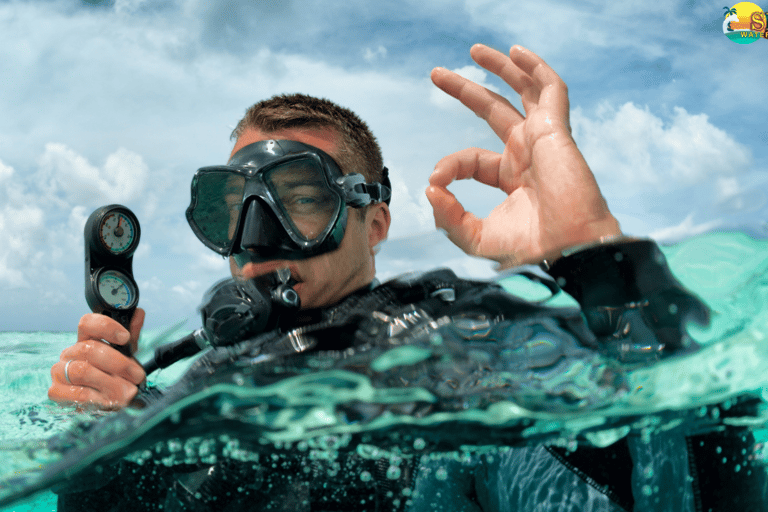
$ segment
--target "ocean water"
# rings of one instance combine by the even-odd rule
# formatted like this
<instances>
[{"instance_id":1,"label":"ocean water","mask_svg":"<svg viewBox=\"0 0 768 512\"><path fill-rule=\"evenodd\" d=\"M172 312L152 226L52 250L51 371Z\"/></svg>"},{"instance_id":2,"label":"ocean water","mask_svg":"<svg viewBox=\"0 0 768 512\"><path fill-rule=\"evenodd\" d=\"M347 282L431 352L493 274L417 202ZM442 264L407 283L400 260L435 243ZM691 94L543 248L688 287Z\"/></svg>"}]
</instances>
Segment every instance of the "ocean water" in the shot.
<instances>
[{"instance_id":1,"label":"ocean water","mask_svg":"<svg viewBox=\"0 0 768 512\"><path fill-rule=\"evenodd\" d=\"M503 406L465 411L461 417L445 417L446 421L468 416L494 427L524 416L529 422L529 431L534 433L549 432L551 439L567 442L581 428L593 427L605 419L631 415L645 415L652 419L661 411L706 410L707 405L728 401L745 394L760 396L768 402L768 241L754 239L742 233L711 233L663 249L676 276L711 307L712 323L706 328L690 326L694 339L701 344L701 351L682 357L677 357L626 371L626 391L608 407L577 417L564 413L535 414L512 403ZM49 463L40 450L26 450L22 448L40 446L53 435L64 432L84 416L69 408L62 408L49 402L46 395L50 380L49 370L61 351L75 340L75 333L0 333L0 407L0 455L5 454L0 479ZM8 511L55 510L56 497L49 490L0 510ZM528 298L542 298L542 290L516 277L503 283L512 292ZM191 362L186 362L153 376L153 381L162 386L175 382ZM627 431L608 427L603 431L593 428L590 440L606 444ZM768 415L742 421L752 428L759 441L766 441ZM290 388L274 391L288 401L303 391L293 383ZM364 401L370 394L369 387L351 387L352 398ZM402 359L419 358L418 352L399 351L398 362L378 364L402 364ZM562 295L549 300L552 305L572 306L572 299ZM323 396L316 380L305 382L317 396ZM143 333L147 341L158 339L161 331ZM753 458L766 460L760 443ZM283 437L279 442L296 442L302 438L299 432L294 438ZM173 340L177 333L172 330L161 334ZM328 393L339 391L328 388Z\"/></svg>"},{"instance_id":2,"label":"ocean water","mask_svg":"<svg viewBox=\"0 0 768 512\"><path fill-rule=\"evenodd\" d=\"M19 446L26 444L32 446L58 433L64 432L76 422L82 420L85 415L69 407L60 407L47 399L47 391L51 383L50 368L59 358L61 351L76 341L76 332L0 332L0 399L0 458L4 452L13 455L10 460L3 457L4 463L0 472L0 479L20 471L44 464L44 460L37 461L29 459L19 452ZM1 512L56 511L56 495L49 491L45 491L32 498L7 507L0 507ZM168 369L157 372L154 380L160 385L172 384L193 361L189 360ZM149 340L162 336L175 339L185 334L171 328L145 333ZM99 414L87 415L98 419Z\"/></svg>"}]
</instances>

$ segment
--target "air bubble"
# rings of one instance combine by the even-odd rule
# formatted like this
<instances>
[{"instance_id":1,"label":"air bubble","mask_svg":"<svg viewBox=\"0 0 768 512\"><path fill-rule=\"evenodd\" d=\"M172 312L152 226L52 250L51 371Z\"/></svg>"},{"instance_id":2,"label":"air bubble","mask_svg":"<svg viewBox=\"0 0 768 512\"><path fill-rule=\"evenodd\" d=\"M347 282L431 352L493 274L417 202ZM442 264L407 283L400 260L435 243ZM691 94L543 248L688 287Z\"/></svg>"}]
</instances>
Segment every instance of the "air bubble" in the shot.
<instances>
[{"instance_id":1,"label":"air bubble","mask_svg":"<svg viewBox=\"0 0 768 512\"><path fill-rule=\"evenodd\" d=\"M401 470L399 467L395 466L390 466L387 471L386 473L386 477L391 480L395 480L401 477Z\"/></svg>"}]
</instances>

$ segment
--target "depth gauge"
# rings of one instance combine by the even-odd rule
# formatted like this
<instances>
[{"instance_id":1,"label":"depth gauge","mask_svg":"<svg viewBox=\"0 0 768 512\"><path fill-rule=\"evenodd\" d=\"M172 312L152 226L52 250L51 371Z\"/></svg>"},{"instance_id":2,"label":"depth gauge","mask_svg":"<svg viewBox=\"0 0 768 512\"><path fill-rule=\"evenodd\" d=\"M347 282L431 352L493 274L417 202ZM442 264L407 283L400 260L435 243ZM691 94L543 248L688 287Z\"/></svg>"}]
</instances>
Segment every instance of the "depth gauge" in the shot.
<instances>
[{"instance_id":1,"label":"depth gauge","mask_svg":"<svg viewBox=\"0 0 768 512\"><path fill-rule=\"evenodd\" d=\"M91 214L86 223L84 231L85 241L85 295L87 303L93 312L103 314L116 320L128 330L131 319L138 304L139 290L132 273L132 258L140 240L140 226L138 220L131 210L124 206L115 204L99 208ZM113 346L126 355L130 355L130 346Z\"/></svg>"}]
</instances>

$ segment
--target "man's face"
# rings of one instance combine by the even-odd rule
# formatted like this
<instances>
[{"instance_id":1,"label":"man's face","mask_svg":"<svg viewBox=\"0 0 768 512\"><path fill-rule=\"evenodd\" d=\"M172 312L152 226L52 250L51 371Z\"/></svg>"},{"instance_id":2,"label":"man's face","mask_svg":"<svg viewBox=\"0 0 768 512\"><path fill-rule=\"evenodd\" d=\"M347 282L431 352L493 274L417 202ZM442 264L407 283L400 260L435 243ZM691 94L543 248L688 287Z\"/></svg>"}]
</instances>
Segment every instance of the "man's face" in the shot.
<instances>
[{"instance_id":1,"label":"man's face","mask_svg":"<svg viewBox=\"0 0 768 512\"><path fill-rule=\"evenodd\" d=\"M279 260L257 263L247 263L240 269L230 257L230 265L233 275L249 279L267 274L281 268L289 268L293 277L298 283L294 287L301 299L303 308L323 307L337 303L349 294L369 283L375 277L374 247L386 237L389 225L389 211L385 204L377 204L369 209L364 220L360 220L356 212L349 211L344 238L338 248L331 252L299 261ZM307 129L290 129L267 133L254 129L247 129L240 135L232 151L232 155L246 145L265 140L293 140L319 148L336 159L338 136L335 132L329 130ZM302 172L297 172L295 177L285 177L286 188L299 185L294 178L300 178ZM312 219L305 219L301 224L311 230Z\"/></svg>"}]
</instances>

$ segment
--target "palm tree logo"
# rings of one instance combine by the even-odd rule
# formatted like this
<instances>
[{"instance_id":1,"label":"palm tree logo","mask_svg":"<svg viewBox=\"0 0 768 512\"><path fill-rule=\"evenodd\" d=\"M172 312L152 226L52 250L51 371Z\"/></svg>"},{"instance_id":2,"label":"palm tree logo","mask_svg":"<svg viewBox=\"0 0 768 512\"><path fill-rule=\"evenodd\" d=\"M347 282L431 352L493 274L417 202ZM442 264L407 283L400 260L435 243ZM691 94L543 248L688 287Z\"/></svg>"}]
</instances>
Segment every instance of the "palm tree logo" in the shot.
<instances>
[{"instance_id":1,"label":"palm tree logo","mask_svg":"<svg viewBox=\"0 0 768 512\"><path fill-rule=\"evenodd\" d=\"M730 7L723 7L725 20L723 20L722 27L723 32L732 42L740 44L749 44L757 41L763 38L768 38L768 31L766 31L766 18L763 9L759 6L749 1L741 1Z\"/></svg>"},{"instance_id":2,"label":"palm tree logo","mask_svg":"<svg viewBox=\"0 0 768 512\"><path fill-rule=\"evenodd\" d=\"M728 19L729 17L734 16L736 17L736 20L738 20L737 10L736 10L735 6L730 8L727 7L723 7L726 12L725 13L725 18L727 22L726 29L728 32L732 32L733 30L731 26L731 21L734 21Z\"/></svg>"}]
</instances>

